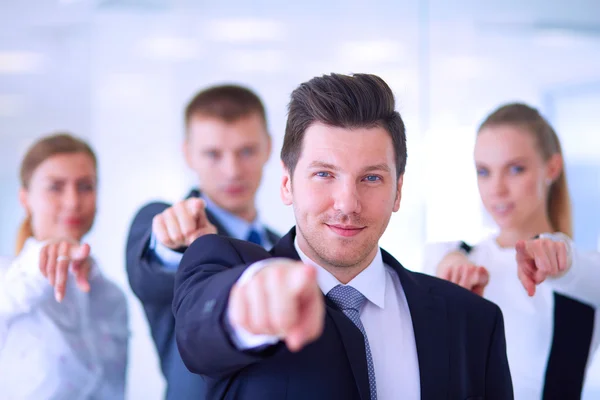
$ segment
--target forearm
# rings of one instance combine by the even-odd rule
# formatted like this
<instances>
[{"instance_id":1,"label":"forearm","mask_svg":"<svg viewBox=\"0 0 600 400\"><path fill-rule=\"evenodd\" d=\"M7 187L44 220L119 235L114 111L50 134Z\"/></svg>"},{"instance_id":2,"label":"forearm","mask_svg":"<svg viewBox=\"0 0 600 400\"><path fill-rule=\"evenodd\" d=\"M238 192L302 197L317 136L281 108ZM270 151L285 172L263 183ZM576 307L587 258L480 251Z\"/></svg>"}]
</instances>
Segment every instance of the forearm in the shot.
<instances>
[{"instance_id":1,"label":"forearm","mask_svg":"<svg viewBox=\"0 0 600 400\"><path fill-rule=\"evenodd\" d=\"M176 285L175 299L173 305L173 311L176 322L176 335L178 346L183 360L189 370L196 373L212 376L218 376L230 373L240 366L240 360L245 358L242 352L238 350L230 338L225 324L225 320L229 294L231 288L241 273L244 267L228 269L215 265L205 265L206 269L217 272L209 277L204 278L195 274L190 276L190 280L183 281L181 285Z\"/></svg>"},{"instance_id":2,"label":"forearm","mask_svg":"<svg viewBox=\"0 0 600 400\"><path fill-rule=\"evenodd\" d=\"M143 304L163 304L170 305L173 298L173 290L175 275L176 271L166 268L157 257L152 254L148 248L149 241L146 240L132 248L128 249L127 260L127 272L130 285L134 293L140 300Z\"/></svg>"},{"instance_id":3,"label":"forearm","mask_svg":"<svg viewBox=\"0 0 600 400\"><path fill-rule=\"evenodd\" d=\"M152 232L152 221L155 216L170 206L165 203L151 203L141 209L135 217L131 225L126 246L126 267L130 285L134 293L145 306L152 306L157 305L162 306L171 304L173 297L173 290L176 268L167 268L164 262L151 250Z\"/></svg>"}]
</instances>

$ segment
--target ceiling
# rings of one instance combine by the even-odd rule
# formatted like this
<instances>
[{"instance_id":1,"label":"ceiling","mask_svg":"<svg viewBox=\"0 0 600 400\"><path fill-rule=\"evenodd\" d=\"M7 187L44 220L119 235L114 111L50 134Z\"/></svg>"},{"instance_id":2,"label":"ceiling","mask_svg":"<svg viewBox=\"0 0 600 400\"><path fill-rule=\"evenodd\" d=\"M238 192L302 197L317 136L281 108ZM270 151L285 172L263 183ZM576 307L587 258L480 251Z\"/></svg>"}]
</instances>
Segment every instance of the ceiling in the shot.
<instances>
[{"instance_id":1,"label":"ceiling","mask_svg":"<svg viewBox=\"0 0 600 400\"><path fill-rule=\"evenodd\" d=\"M178 84L184 86L229 76L251 79L269 90L287 92L297 81L315 73L331 72L370 71L383 74L405 93L420 94L430 105L431 113L471 116L473 106L486 106L524 86L551 89L575 82L600 81L600 0L547 1L411 0L345 0L289 2L270 0L209 2L204 0L44 0L13 1L0 1L0 127L0 137L21 137L65 124L84 131L90 126L91 89L101 84L102 90L112 87L127 98L136 98L123 84L143 86L142 77L163 73L165 68L171 68L174 74L191 79L201 70L203 78Z\"/></svg>"}]
</instances>

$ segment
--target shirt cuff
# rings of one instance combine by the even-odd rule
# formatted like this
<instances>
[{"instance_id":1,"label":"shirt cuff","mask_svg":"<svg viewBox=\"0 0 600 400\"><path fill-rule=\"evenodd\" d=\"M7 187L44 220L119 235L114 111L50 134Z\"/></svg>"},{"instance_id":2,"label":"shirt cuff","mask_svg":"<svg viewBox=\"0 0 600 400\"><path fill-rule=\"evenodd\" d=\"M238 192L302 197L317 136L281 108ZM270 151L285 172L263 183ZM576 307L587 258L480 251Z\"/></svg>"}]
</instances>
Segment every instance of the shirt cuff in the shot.
<instances>
[{"instance_id":1,"label":"shirt cuff","mask_svg":"<svg viewBox=\"0 0 600 400\"><path fill-rule=\"evenodd\" d=\"M153 256L162 264L165 269L174 271L178 269L180 263L184 253L181 253L169 248L158 241L152 232L148 248L150 252L151 256Z\"/></svg>"},{"instance_id":2,"label":"shirt cuff","mask_svg":"<svg viewBox=\"0 0 600 400\"><path fill-rule=\"evenodd\" d=\"M274 335L254 334L241 327L234 327L229 318L229 314L227 310L225 317L226 330L228 331L230 338L238 350L259 350L278 343L281 339L279 336ZM246 283L257 273L269 264L274 259L268 259L266 260L258 261L247 268L240 277L237 282L238 285L242 285Z\"/></svg>"}]
</instances>

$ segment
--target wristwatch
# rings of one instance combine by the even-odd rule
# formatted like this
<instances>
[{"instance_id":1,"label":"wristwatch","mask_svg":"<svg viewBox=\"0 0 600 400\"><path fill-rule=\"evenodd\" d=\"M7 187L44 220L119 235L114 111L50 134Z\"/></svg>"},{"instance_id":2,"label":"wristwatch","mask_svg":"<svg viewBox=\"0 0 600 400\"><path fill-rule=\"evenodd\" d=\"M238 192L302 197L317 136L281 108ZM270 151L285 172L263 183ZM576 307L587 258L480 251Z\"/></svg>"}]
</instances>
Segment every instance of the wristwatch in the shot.
<instances>
[{"instance_id":1,"label":"wristwatch","mask_svg":"<svg viewBox=\"0 0 600 400\"><path fill-rule=\"evenodd\" d=\"M459 246L458 251L459 251L468 256L471 252L473 250L473 246L467 244L466 242L462 241L459 244Z\"/></svg>"}]
</instances>

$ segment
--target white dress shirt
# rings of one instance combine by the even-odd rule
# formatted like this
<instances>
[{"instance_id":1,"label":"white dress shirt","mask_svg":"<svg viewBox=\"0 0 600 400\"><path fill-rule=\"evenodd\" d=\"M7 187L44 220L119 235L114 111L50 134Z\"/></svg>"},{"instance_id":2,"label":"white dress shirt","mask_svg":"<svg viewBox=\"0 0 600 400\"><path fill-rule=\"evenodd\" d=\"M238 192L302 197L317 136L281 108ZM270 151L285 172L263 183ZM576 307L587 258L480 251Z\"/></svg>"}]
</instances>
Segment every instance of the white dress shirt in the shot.
<instances>
[{"instance_id":1,"label":"white dress shirt","mask_svg":"<svg viewBox=\"0 0 600 400\"><path fill-rule=\"evenodd\" d=\"M419 366L413 327L409 307L397 273L383 262L380 250L371 264L347 284L363 294L367 300L360 313L360 318L367 334L376 376L377 395L379 400L406 399L420 399L420 385ZM232 340L241 349L249 349L279 342L280 338L268 335L254 335L240 328L234 328ZM303 253L295 240L295 247L302 261L316 268L318 285L325 295L333 288L341 283L329 272L315 263ZM250 266L239 279L242 284L273 259L258 262Z\"/></svg>"},{"instance_id":2,"label":"white dress shirt","mask_svg":"<svg viewBox=\"0 0 600 400\"><path fill-rule=\"evenodd\" d=\"M12 261L5 259L0 261L0 399L5 400L57 400L124 399L127 360L128 328L127 304L123 292L112 283L103 277L94 262L90 276L90 293L83 293L77 288L72 276L68 279L66 294L61 304L55 301L53 288L39 271L39 252L44 243L29 239L18 257Z\"/></svg>"}]
</instances>

